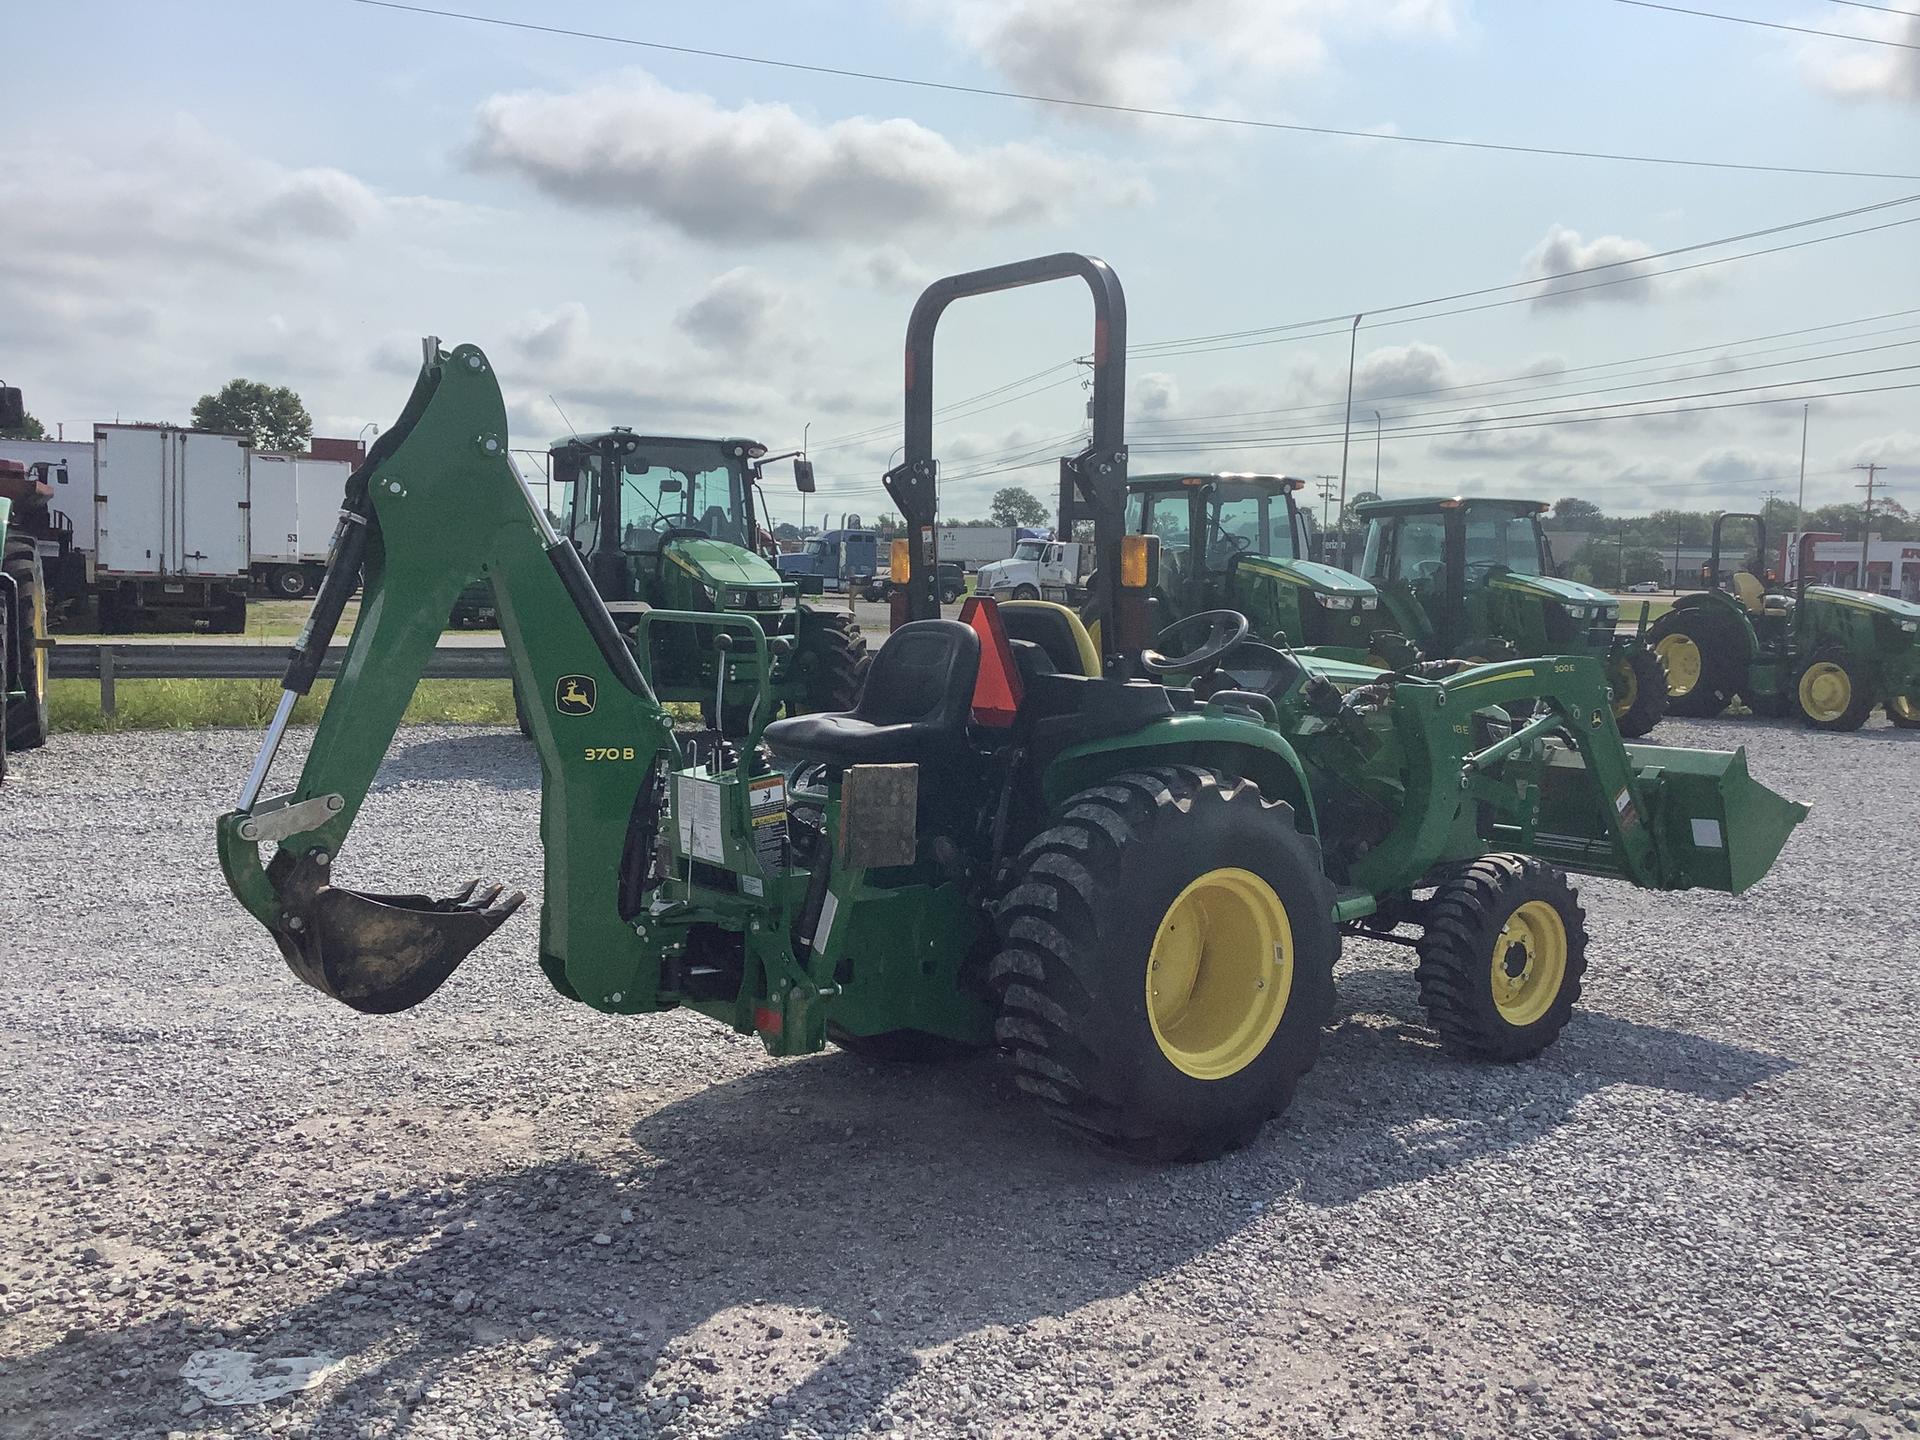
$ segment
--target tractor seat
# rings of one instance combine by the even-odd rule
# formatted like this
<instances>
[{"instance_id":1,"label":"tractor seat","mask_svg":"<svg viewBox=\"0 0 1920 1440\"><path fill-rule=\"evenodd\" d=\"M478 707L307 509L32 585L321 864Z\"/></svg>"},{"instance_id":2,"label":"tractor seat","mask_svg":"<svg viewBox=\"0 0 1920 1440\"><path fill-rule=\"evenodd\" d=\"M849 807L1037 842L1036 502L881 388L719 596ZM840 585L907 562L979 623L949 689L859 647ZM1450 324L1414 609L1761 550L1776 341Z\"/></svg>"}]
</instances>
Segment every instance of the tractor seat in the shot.
<instances>
[{"instance_id":1,"label":"tractor seat","mask_svg":"<svg viewBox=\"0 0 1920 1440\"><path fill-rule=\"evenodd\" d=\"M1002 602L999 607L1000 617L1010 641L1029 641L1043 650L1056 673L1097 678L1102 674L1098 655L1087 629L1079 617L1068 606L1040 600Z\"/></svg>"},{"instance_id":2,"label":"tractor seat","mask_svg":"<svg viewBox=\"0 0 1920 1440\"><path fill-rule=\"evenodd\" d=\"M1766 607L1766 597L1764 587L1758 578L1748 572L1736 570L1731 577L1734 594L1745 609L1756 614L1763 613Z\"/></svg>"},{"instance_id":3,"label":"tractor seat","mask_svg":"<svg viewBox=\"0 0 1920 1440\"><path fill-rule=\"evenodd\" d=\"M924 763L949 756L965 745L980 657L980 641L974 629L950 619L913 622L894 631L873 659L859 701L852 711L810 714L775 721L766 727L763 738L778 757L839 767L861 764Z\"/></svg>"}]
</instances>

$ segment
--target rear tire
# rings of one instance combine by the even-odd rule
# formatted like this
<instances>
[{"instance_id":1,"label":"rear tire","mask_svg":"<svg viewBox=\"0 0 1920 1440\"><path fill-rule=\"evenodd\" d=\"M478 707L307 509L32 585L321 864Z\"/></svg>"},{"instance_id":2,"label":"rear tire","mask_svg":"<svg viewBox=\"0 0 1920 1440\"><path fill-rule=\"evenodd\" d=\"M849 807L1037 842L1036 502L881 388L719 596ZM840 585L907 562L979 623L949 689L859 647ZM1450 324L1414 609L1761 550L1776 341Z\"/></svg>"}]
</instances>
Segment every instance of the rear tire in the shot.
<instances>
[{"instance_id":1,"label":"rear tire","mask_svg":"<svg viewBox=\"0 0 1920 1440\"><path fill-rule=\"evenodd\" d=\"M1634 645L1620 650L1607 666L1609 684L1614 696L1614 714L1620 734L1629 739L1647 735L1665 715L1668 707L1668 682L1664 664L1649 647Z\"/></svg>"},{"instance_id":2,"label":"rear tire","mask_svg":"<svg viewBox=\"0 0 1920 1440\"><path fill-rule=\"evenodd\" d=\"M1563 871L1532 858L1505 854L1481 857L1440 885L1428 904L1416 975L1422 1005L1447 1051L1471 1059L1511 1062L1536 1056L1555 1040L1570 1018L1586 967L1584 910Z\"/></svg>"},{"instance_id":3,"label":"rear tire","mask_svg":"<svg viewBox=\"0 0 1920 1440\"><path fill-rule=\"evenodd\" d=\"M1746 667L1745 645L1736 623L1731 618L1698 608L1668 611L1647 632L1648 642L1664 666L1668 681L1667 713L1692 718L1712 718L1721 714L1742 686Z\"/></svg>"},{"instance_id":4,"label":"rear tire","mask_svg":"<svg viewBox=\"0 0 1920 1440\"><path fill-rule=\"evenodd\" d=\"M1297 831L1291 806L1264 799L1253 783L1179 765L1126 773L1076 795L1015 860L1013 882L997 908L1000 947L988 976L1000 1010L995 1036L1011 1056L1016 1082L1059 1124L1145 1159L1207 1159L1244 1145L1289 1104L1299 1079L1312 1067L1333 1002L1333 968L1340 947L1317 841Z\"/></svg>"},{"instance_id":5,"label":"rear tire","mask_svg":"<svg viewBox=\"0 0 1920 1440\"><path fill-rule=\"evenodd\" d=\"M5 542L3 569L14 579L23 621L25 652L13 658L18 668L19 688L25 692L23 699L8 707L0 734L4 734L4 749L25 750L43 747L50 733L49 700L49 658L46 645L49 635L47 595L42 562L33 540L18 537Z\"/></svg>"},{"instance_id":6,"label":"rear tire","mask_svg":"<svg viewBox=\"0 0 1920 1440\"><path fill-rule=\"evenodd\" d=\"M1869 716L1875 703L1873 692L1843 647L1831 645L1818 648L1796 675L1792 694L1794 706L1803 722L1812 728L1838 732L1858 731Z\"/></svg>"},{"instance_id":7,"label":"rear tire","mask_svg":"<svg viewBox=\"0 0 1920 1440\"><path fill-rule=\"evenodd\" d=\"M858 702L870 660L866 640L853 616L819 611L801 606L798 615L798 652L796 658L803 670L805 689L804 707L807 712L838 712L851 710Z\"/></svg>"}]
</instances>

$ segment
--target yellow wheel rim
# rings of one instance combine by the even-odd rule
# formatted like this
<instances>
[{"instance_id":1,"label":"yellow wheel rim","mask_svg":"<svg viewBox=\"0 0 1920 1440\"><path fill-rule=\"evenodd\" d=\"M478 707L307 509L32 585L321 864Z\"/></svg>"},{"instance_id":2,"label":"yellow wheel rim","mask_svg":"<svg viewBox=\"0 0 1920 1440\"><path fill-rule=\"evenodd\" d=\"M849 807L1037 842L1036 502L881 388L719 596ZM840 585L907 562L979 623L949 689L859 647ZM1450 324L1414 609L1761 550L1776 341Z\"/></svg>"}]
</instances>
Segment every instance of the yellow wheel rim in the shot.
<instances>
[{"instance_id":1,"label":"yellow wheel rim","mask_svg":"<svg viewBox=\"0 0 1920 1440\"><path fill-rule=\"evenodd\" d=\"M1920 702L1909 696L1898 696L1888 702L1888 707L1902 720L1910 723L1920 721Z\"/></svg>"},{"instance_id":2,"label":"yellow wheel rim","mask_svg":"<svg viewBox=\"0 0 1920 1440\"><path fill-rule=\"evenodd\" d=\"M1691 693L1699 683L1703 667L1700 649L1691 638L1682 634L1671 634L1658 641L1655 647L1656 653L1665 665L1670 696L1683 696Z\"/></svg>"},{"instance_id":3,"label":"yellow wheel rim","mask_svg":"<svg viewBox=\"0 0 1920 1440\"><path fill-rule=\"evenodd\" d=\"M44 642L48 633L45 587L35 589L29 641L34 647L33 666L36 679L36 702L43 706L48 703L49 649Z\"/></svg>"},{"instance_id":4,"label":"yellow wheel rim","mask_svg":"<svg viewBox=\"0 0 1920 1440\"><path fill-rule=\"evenodd\" d=\"M1544 900L1523 902L1511 915L1494 943L1490 969L1494 1002L1501 1019L1516 1027L1531 1025L1544 1017L1561 991L1567 970L1568 942L1564 921L1557 910Z\"/></svg>"},{"instance_id":5,"label":"yellow wheel rim","mask_svg":"<svg viewBox=\"0 0 1920 1440\"><path fill-rule=\"evenodd\" d=\"M1839 719L1852 705L1852 689L1850 677L1844 668L1832 662L1815 662L1802 674L1798 688L1799 703L1804 713L1815 720L1829 722Z\"/></svg>"},{"instance_id":6,"label":"yellow wheel rim","mask_svg":"<svg viewBox=\"0 0 1920 1440\"><path fill-rule=\"evenodd\" d=\"M1156 1042L1165 1058L1182 1072L1201 1080L1223 1079L1244 1069L1265 1050L1286 1011L1294 975L1293 937L1285 905L1266 882L1246 869L1222 868L1205 873L1184 888L1163 916L1149 952L1146 980L1147 1013Z\"/></svg>"},{"instance_id":7,"label":"yellow wheel rim","mask_svg":"<svg viewBox=\"0 0 1920 1440\"><path fill-rule=\"evenodd\" d=\"M1615 665L1609 673L1610 688L1613 696L1612 709L1616 719L1623 718L1632 708L1638 695L1638 681L1631 664L1623 661Z\"/></svg>"}]
</instances>

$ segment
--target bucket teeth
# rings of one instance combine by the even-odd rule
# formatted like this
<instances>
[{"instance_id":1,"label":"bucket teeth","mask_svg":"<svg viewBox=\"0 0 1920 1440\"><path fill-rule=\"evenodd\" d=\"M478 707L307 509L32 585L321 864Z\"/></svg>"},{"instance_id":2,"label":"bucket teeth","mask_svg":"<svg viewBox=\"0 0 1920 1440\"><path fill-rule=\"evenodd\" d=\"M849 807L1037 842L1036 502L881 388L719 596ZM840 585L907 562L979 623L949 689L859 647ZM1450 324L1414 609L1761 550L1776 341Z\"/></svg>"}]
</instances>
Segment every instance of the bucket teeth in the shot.
<instances>
[{"instance_id":1,"label":"bucket teeth","mask_svg":"<svg viewBox=\"0 0 1920 1440\"><path fill-rule=\"evenodd\" d=\"M273 933L293 973L318 990L365 1014L390 1014L416 1005L436 991L454 969L519 907L526 897L520 890L475 880L444 899L415 894L372 894L326 884L323 869L309 858L291 865L280 886L284 907Z\"/></svg>"}]
</instances>

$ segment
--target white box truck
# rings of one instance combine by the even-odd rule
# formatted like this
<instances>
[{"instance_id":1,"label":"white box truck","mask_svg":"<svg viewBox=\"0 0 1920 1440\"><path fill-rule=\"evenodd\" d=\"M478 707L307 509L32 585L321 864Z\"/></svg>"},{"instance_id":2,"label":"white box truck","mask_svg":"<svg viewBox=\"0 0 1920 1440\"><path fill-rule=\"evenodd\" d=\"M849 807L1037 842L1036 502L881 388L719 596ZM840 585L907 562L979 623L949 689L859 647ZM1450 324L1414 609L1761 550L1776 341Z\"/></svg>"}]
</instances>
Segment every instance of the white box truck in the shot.
<instances>
[{"instance_id":1,"label":"white box truck","mask_svg":"<svg viewBox=\"0 0 1920 1440\"><path fill-rule=\"evenodd\" d=\"M939 528L936 534L939 560L959 562L967 573L974 573L984 564L1011 557L1019 540L1032 537L1044 537L1047 532L1023 527L955 526Z\"/></svg>"},{"instance_id":2,"label":"white box truck","mask_svg":"<svg viewBox=\"0 0 1920 1440\"><path fill-rule=\"evenodd\" d=\"M216 633L240 633L245 627L247 586L250 579L248 445L243 438L164 426L101 424L94 425L95 483L92 524L92 586L98 600L100 630L111 634L145 624L184 629L203 619Z\"/></svg>"},{"instance_id":3,"label":"white box truck","mask_svg":"<svg viewBox=\"0 0 1920 1440\"><path fill-rule=\"evenodd\" d=\"M300 598L316 589L323 574L329 545L344 501L346 483L354 468L347 461L319 459L303 454L255 451L249 457L250 513L250 563L253 580L268 594L280 598Z\"/></svg>"}]
</instances>

